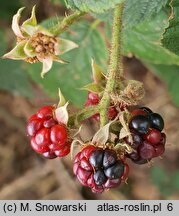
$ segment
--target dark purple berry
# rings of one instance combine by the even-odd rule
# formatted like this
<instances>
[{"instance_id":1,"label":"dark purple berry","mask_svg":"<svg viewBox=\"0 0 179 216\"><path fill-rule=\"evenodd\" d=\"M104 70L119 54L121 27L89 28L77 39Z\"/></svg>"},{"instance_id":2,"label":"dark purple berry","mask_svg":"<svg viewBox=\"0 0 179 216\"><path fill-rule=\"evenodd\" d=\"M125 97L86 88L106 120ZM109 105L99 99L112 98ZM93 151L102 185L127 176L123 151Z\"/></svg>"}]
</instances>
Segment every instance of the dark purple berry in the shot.
<instances>
[{"instance_id":1,"label":"dark purple berry","mask_svg":"<svg viewBox=\"0 0 179 216\"><path fill-rule=\"evenodd\" d=\"M159 130L162 131L164 127L164 121L162 117L157 113L153 113L149 115L149 119L151 120L151 127Z\"/></svg>"},{"instance_id":2,"label":"dark purple berry","mask_svg":"<svg viewBox=\"0 0 179 216\"><path fill-rule=\"evenodd\" d=\"M150 159L154 157L155 157L155 150L153 146L149 143L145 141L144 142L140 147L139 150L140 157L143 159L147 159L145 160Z\"/></svg>"},{"instance_id":3,"label":"dark purple berry","mask_svg":"<svg viewBox=\"0 0 179 216\"><path fill-rule=\"evenodd\" d=\"M115 164L117 160L117 155L114 151L107 149L106 151L105 149L103 160L103 165L104 169L109 167Z\"/></svg>"},{"instance_id":4,"label":"dark purple berry","mask_svg":"<svg viewBox=\"0 0 179 216\"><path fill-rule=\"evenodd\" d=\"M139 116L136 116L133 118L132 119L129 126L131 127L129 128L136 130L138 133L143 134L147 134L149 130L150 126L150 120L146 117L141 115L137 115Z\"/></svg>"},{"instance_id":5,"label":"dark purple berry","mask_svg":"<svg viewBox=\"0 0 179 216\"><path fill-rule=\"evenodd\" d=\"M139 152L131 152L133 153L129 154L129 158L131 158L133 160L138 160L140 157L138 153Z\"/></svg>"},{"instance_id":6,"label":"dark purple berry","mask_svg":"<svg viewBox=\"0 0 179 216\"><path fill-rule=\"evenodd\" d=\"M110 179L116 179L122 177L124 172L124 165L121 161L117 161L117 163L110 167L105 170L104 171L105 175Z\"/></svg>"},{"instance_id":7,"label":"dark purple berry","mask_svg":"<svg viewBox=\"0 0 179 216\"><path fill-rule=\"evenodd\" d=\"M131 131L132 138L133 142L132 147L136 149L142 142L142 137L140 135L133 131ZM126 143L131 145L131 143L129 139L129 137L127 137L124 139Z\"/></svg>"},{"instance_id":8,"label":"dark purple berry","mask_svg":"<svg viewBox=\"0 0 179 216\"><path fill-rule=\"evenodd\" d=\"M97 150L93 152L92 153L90 156L89 160L90 164L96 168L98 168L102 167L103 163L103 159L104 151L100 149Z\"/></svg>"},{"instance_id":9,"label":"dark purple berry","mask_svg":"<svg viewBox=\"0 0 179 216\"><path fill-rule=\"evenodd\" d=\"M142 138L139 134L133 133L132 134L133 143L132 146L133 149L137 149L142 143L143 142Z\"/></svg>"},{"instance_id":10,"label":"dark purple berry","mask_svg":"<svg viewBox=\"0 0 179 216\"><path fill-rule=\"evenodd\" d=\"M165 148L163 144L160 144L156 146L155 149L155 157L157 157L163 155L165 151Z\"/></svg>"},{"instance_id":11,"label":"dark purple berry","mask_svg":"<svg viewBox=\"0 0 179 216\"><path fill-rule=\"evenodd\" d=\"M165 145L166 143L166 134L165 133L161 133L161 137L160 144L161 144Z\"/></svg>"},{"instance_id":12,"label":"dark purple berry","mask_svg":"<svg viewBox=\"0 0 179 216\"><path fill-rule=\"evenodd\" d=\"M100 186L104 184L107 180L107 178L104 173L103 170L99 170L94 173L94 178L96 185Z\"/></svg>"}]
</instances>

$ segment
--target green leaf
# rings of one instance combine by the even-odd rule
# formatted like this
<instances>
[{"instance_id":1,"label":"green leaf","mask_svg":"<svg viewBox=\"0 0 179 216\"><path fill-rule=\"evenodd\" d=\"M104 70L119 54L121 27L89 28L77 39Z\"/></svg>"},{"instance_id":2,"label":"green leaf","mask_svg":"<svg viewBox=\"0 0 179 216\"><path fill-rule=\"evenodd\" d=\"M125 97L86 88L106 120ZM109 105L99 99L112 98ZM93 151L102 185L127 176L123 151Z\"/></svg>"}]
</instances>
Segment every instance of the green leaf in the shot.
<instances>
[{"instance_id":1,"label":"green leaf","mask_svg":"<svg viewBox=\"0 0 179 216\"><path fill-rule=\"evenodd\" d=\"M17 61L9 60L0 60L0 69L1 67L0 74L0 89L2 90L9 91L17 95L23 95L21 96L31 97L33 96L32 87L28 79L28 75L24 70L22 67L22 66L21 62Z\"/></svg>"},{"instance_id":2,"label":"green leaf","mask_svg":"<svg viewBox=\"0 0 179 216\"><path fill-rule=\"evenodd\" d=\"M165 12L161 11L155 18L149 21L147 20L134 27L131 29L124 29L123 44L123 48L125 55L130 55L128 56L134 55L140 59L144 60L151 63L158 64L165 64L169 65L174 64L178 64L179 66L179 56L178 56L161 46L160 41L161 36L164 30L167 25L168 20L168 16Z\"/></svg>"},{"instance_id":3,"label":"green leaf","mask_svg":"<svg viewBox=\"0 0 179 216\"><path fill-rule=\"evenodd\" d=\"M147 66L162 79L165 81L168 87L168 89L172 99L177 106L179 106L179 93L178 95L179 89L179 66L173 65L170 66L166 65L154 65L148 64Z\"/></svg>"},{"instance_id":4,"label":"green leaf","mask_svg":"<svg viewBox=\"0 0 179 216\"><path fill-rule=\"evenodd\" d=\"M75 49L68 53L63 55L64 59L70 62L69 64L65 65L54 63L52 68L51 73L47 74L45 78L43 79L40 78L39 69L39 64L29 65L27 68L32 78L35 82L39 83L46 93L53 98L57 98L58 94L58 88L60 88L68 102L69 100L79 107L83 105L86 98L86 92L80 90L81 87L91 82L91 58L93 58L98 64L104 68L104 65L106 65L107 55L107 49L104 40L99 32L95 29L89 23L84 21L85 22L77 23L71 27L71 29L68 33L64 33L63 36L66 39L72 40L76 43L80 45L78 49Z\"/></svg>"},{"instance_id":5,"label":"green leaf","mask_svg":"<svg viewBox=\"0 0 179 216\"><path fill-rule=\"evenodd\" d=\"M62 21L64 17L57 16L55 17L51 17L47 19L42 21L40 24L40 26L44 27L43 28L47 29L51 32L52 32L51 29L52 29Z\"/></svg>"},{"instance_id":6,"label":"green leaf","mask_svg":"<svg viewBox=\"0 0 179 216\"><path fill-rule=\"evenodd\" d=\"M127 29L128 28L132 27L139 23L144 21L146 18L150 18L152 14L153 15L157 14L166 4L168 0L137 0L133 1L129 0L126 0L125 4L124 13L124 25Z\"/></svg>"},{"instance_id":7,"label":"green leaf","mask_svg":"<svg viewBox=\"0 0 179 216\"><path fill-rule=\"evenodd\" d=\"M137 0L133 1L129 0L125 0L125 4L123 18L123 22L124 28L129 28L133 27L146 20L147 19L148 20L152 18L159 13L161 9L165 6L168 0ZM97 14L98 13L93 13L93 16L96 18L106 22L111 22L112 24L113 16L113 10L111 9L112 10L103 13Z\"/></svg>"},{"instance_id":8,"label":"green leaf","mask_svg":"<svg viewBox=\"0 0 179 216\"><path fill-rule=\"evenodd\" d=\"M64 0L67 7L67 8L76 9L77 9L75 5L74 0Z\"/></svg>"},{"instance_id":9,"label":"green leaf","mask_svg":"<svg viewBox=\"0 0 179 216\"><path fill-rule=\"evenodd\" d=\"M66 5L68 8L75 9L86 12L102 13L108 10L113 8L118 4L123 2L126 0L115 0L111 1L107 0L75 0L65 0Z\"/></svg>"},{"instance_id":10,"label":"green leaf","mask_svg":"<svg viewBox=\"0 0 179 216\"><path fill-rule=\"evenodd\" d=\"M0 30L0 42L1 40L0 47L0 56L1 56L5 53L6 49L6 42L4 36L4 32Z\"/></svg>"},{"instance_id":11,"label":"green leaf","mask_svg":"<svg viewBox=\"0 0 179 216\"><path fill-rule=\"evenodd\" d=\"M179 2L178 0L175 0L171 1L172 5L171 4L172 9L170 10L172 11L169 19L169 27L168 25L164 32L162 42L163 46L165 47L174 53L178 55L179 55Z\"/></svg>"},{"instance_id":12,"label":"green leaf","mask_svg":"<svg viewBox=\"0 0 179 216\"><path fill-rule=\"evenodd\" d=\"M105 22L108 22L112 23L113 21L113 9L108 10L107 12L101 13L92 13L92 16L96 19L98 19Z\"/></svg>"},{"instance_id":13,"label":"green leaf","mask_svg":"<svg viewBox=\"0 0 179 216\"><path fill-rule=\"evenodd\" d=\"M2 90L9 91L17 95L20 95L28 97L32 97L32 87L28 79L28 75L24 70L22 67L22 66L21 62L17 61L9 60L2 60L1 58L0 63L0 89ZM5 39L4 41L4 36L3 32L0 32L0 42L1 40L0 47L0 55L4 54L6 50Z\"/></svg>"}]
</instances>

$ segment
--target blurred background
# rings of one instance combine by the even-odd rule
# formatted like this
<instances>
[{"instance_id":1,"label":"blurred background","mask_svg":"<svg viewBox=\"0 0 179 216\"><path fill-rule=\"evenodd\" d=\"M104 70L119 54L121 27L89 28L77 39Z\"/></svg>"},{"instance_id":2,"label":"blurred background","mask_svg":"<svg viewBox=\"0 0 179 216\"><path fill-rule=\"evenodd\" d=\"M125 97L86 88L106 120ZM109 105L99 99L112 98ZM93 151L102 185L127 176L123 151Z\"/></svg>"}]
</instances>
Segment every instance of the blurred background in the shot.
<instances>
[{"instance_id":1,"label":"blurred background","mask_svg":"<svg viewBox=\"0 0 179 216\"><path fill-rule=\"evenodd\" d=\"M65 96L72 102L72 108L77 109L84 104L88 92L78 90L84 85L91 82L91 74L90 61L92 57L105 69L108 56L108 50L105 44L109 44L110 32L109 27L111 18L105 23L99 21L105 18L94 14L91 16L86 15L84 20L72 26L62 37L71 39L80 45L80 48L72 51L64 55L64 59L69 60L71 64L62 66L56 63L49 74L42 80L40 76L41 64L36 64L32 65L18 61L0 59L0 174L0 199L179 199L179 107L179 67L175 64L178 59L168 53L155 42L158 38L159 33L162 31L165 23L166 16L162 15L163 23L160 22L161 17L154 17L149 21L144 21L134 28L124 30L124 44L125 56L123 60L126 77L144 82L146 92L146 96L142 104L161 114L165 120L165 131L167 135L167 139L166 152L162 158L155 159L151 165L138 165L132 164L129 160L130 170L128 184L123 184L119 188L108 191L100 195L91 193L90 189L82 187L74 177L72 171L72 162L69 156L64 159L46 160L34 152L29 145L29 140L26 134L26 121L39 107L56 103L58 94L57 89L60 87ZM63 2L58 0L36 0L31 1L25 0L8 1L0 0L0 52L1 56L12 48L15 43L15 37L10 27L12 18L19 7L26 6L22 19L28 18L33 4L37 4L37 17L39 22L45 19L44 26L53 25L57 20L57 16L64 16L67 11ZM93 133L96 126L93 121L88 121L85 133ZM158 29L153 30L156 24ZM142 37L139 36L142 31Z\"/></svg>"}]
</instances>

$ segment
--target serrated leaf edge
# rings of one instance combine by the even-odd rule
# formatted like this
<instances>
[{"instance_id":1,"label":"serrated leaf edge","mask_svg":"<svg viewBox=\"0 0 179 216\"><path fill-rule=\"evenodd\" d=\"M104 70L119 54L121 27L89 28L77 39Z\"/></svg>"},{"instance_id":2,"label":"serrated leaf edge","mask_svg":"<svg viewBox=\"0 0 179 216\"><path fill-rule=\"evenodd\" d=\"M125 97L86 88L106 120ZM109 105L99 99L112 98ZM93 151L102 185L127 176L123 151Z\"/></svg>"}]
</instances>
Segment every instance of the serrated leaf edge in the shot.
<instances>
[{"instance_id":1,"label":"serrated leaf edge","mask_svg":"<svg viewBox=\"0 0 179 216\"><path fill-rule=\"evenodd\" d=\"M168 20L168 24L166 28L164 30L161 36L160 43L163 44L162 42L164 35L169 27L170 27L170 22L173 18L174 19L175 16L174 16L173 1L174 0L170 0L169 4L170 10L170 12Z\"/></svg>"}]
</instances>

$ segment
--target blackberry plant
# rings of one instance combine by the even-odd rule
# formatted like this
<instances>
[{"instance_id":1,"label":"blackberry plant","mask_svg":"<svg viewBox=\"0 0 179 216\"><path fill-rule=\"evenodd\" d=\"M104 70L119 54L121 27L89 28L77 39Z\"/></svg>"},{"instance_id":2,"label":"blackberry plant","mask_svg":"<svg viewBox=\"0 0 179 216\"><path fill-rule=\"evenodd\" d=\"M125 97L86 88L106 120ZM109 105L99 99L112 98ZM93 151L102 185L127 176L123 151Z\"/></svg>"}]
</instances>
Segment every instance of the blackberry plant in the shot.
<instances>
[{"instance_id":1,"label":"blackberry plant","mask_svg":"<svg viewBox=\"0 0 179 216\"><path fill-rule=\"evenodd\" d=\"M60 57L65 53L79 47L76 43L61 36L72 24L78 25L77 20L88 13L92 12L96 20L92 25L91 31L101 22L97 19L103 19L108 15L113 14L113 19L109 15L107 23L112 26L112 30L109 63L106 71L93 60L91 62L93 82L86 85L81 89L89 91L84 107L77 112L70 112L68 108L69 103L66 100L59 89L59 103L54 105L41 107L34 115L29 118L27 125L27 134L30 139L30 144L33 150L48 159L54 159L58 157L64 157L73 151L75 144L79 147L78 152L73 161L73 170L74 174L82 185L90 187L93 192L100 193L107 189L119 186L122 182L126 182L129 174L128 160L140 165L147 163L156 157L162 156L165 150L166 136L164 129L164 121L161 115L154 112L148 107L143 107L139 105L145 94L143 83L135 80L129 80L125 78L122 60L123 53L128 52L126 45L126 39L123 35L133 26L137 23L140 25L141 20L148 18L160 11L166 5L167 1L145 1L145 4L137 0L136 4L140 4L144 6L138 8L139 11L135 13L132 7L133 3L127 0L105 1L84 1L83 6L79 0L65 0L67 7L76 11L63 19L59 19L57 23L50 27L45 27L37 22L35 10L35 5L32 9L31 17L25 21L20 25L19 21L24 8L20 8L17 13L13 16L12 25L12 29L17 38L16 45L11 51L4 55L4 58L8 58L16 60L22 60L29 63L41 62L43 64L41 73L42 79L52 68L53 61L64 64L72 64ZM84 120L90 118L95 119L99 126L99 130L87 141L79 140L78 135ZM167 39L167 29L162 40L164 44ZM163 57L169 61L172 59L167 59L166 52ZM131 47L129 51L133 51L136 47ZM70 79L66 79L64 85L70 81ZM139 58L142 53L138 53ZM144 55L143 59L148 58ZM80 97L77 93L76 98ZM54 1L58 4L58 0ZM125 27L129 25L129 29Z\"/></svg>"}]
</instances>

